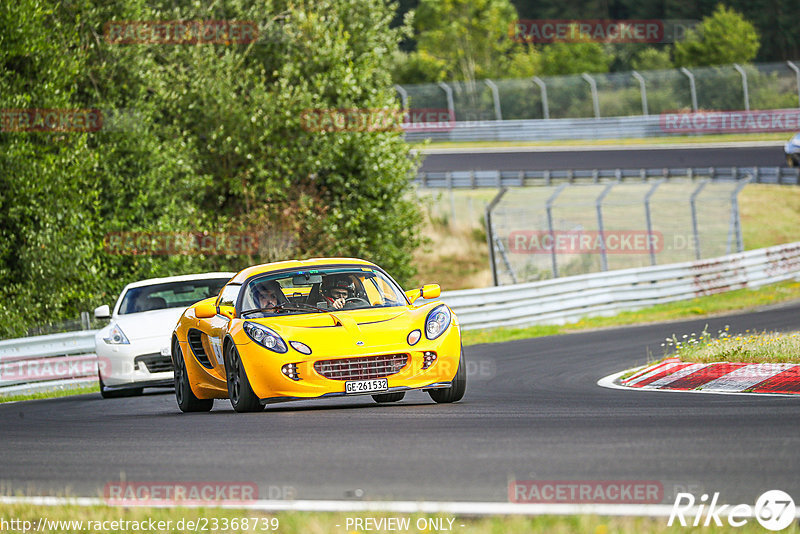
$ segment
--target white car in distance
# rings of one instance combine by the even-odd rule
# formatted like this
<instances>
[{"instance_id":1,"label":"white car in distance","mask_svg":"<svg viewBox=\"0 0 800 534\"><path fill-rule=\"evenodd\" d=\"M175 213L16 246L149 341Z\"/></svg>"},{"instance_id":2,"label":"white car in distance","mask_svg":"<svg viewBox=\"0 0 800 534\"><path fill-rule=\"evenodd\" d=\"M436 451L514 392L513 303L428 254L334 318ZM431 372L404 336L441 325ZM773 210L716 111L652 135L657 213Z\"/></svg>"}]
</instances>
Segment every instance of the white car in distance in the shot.
<instances>
[{"instance_id":1,"label":"white car in distance","mask_svg":"<svg viewBox=\"0 0 800 534\"><path fill-rule=\"evenodd\" d=\"M103 398L110 398L140 395L145 387L172 387L174 383L173 368L170 353L170 337L177 321L187 307L199 301L218 294L221 289L235 273L230 272L216 272L143 280L128 284L122 291L112 311L105 305L97 307L94 312L96 319L110 319L110 323L95 334L95 343L98 360L100 392Z\"/></svg>"}]
</instances>

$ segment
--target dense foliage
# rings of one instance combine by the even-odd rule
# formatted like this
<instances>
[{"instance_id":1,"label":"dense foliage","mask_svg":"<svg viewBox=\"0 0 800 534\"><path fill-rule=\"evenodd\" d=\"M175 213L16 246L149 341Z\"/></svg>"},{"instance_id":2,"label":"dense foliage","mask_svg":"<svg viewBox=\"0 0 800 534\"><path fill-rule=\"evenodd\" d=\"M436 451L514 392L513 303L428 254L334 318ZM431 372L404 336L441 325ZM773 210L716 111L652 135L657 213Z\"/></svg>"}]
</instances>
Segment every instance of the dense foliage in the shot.
<instances>
[{"instance_id":1,"label":"dense foliage","mask_svg":"<svg viewBox=\"0 0 800 534\"><path fill-rule=\"evenodd\" d=\"M414 165L400 131L317 131L302 122L307 109L397 109L388 67L402 34L388 26L396 10L381 0L322 0L310 2L228 0L211 4L189 0L164 2L83 0L21 0L0 5L0 109L101 109L104 126L91 132L23 131L5 126L0 139L0 336L18 335L37 323L75 317L78 313L112 301L124 283L148 277L223 269L237 270L254 263L309 256L359 256L380 263L402 282L414 275L409 258L418 244L419 211L408 193L408 176ZM105 37L104 26L110 21L163 21L168 20L253 20L259 29L256 41L213 44L116 44ZM185 232L247 232L257 236L258 251L255 255L113 254L104 247L111 232Z\"/></svg>"}]
</instances>

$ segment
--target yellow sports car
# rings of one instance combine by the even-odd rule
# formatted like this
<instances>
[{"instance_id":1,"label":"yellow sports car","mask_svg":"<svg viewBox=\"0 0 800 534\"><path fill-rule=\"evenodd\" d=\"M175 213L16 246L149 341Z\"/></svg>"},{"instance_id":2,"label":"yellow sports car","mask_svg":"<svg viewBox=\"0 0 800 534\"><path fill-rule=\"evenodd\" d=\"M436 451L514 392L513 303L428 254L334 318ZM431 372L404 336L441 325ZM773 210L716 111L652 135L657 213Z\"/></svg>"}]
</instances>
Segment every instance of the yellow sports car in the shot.
<instances>
[{"instance_id":1,"label":"yellow sports car","mask_svg":"<svg viewBox=\"0 0 800 534\"><path fill-rule=\"evenodd\" d=\"M439 297L440 287L434 284L404 292L383 269L367 261L349 258L328 258L299 261L286 261L250 267L238 273L224 286L219 295L196 303L183 313L172 335L171 349L177 403L183 412L211 410L215 398L229 398L235 412L261 411L266 404L291 400L369 394L379 403L400 401L408 389L425 389L434 401L448 403L462 399L466 388L466 372L457 317L444 303L419 301Z\"/></svg>"}]
</instances>

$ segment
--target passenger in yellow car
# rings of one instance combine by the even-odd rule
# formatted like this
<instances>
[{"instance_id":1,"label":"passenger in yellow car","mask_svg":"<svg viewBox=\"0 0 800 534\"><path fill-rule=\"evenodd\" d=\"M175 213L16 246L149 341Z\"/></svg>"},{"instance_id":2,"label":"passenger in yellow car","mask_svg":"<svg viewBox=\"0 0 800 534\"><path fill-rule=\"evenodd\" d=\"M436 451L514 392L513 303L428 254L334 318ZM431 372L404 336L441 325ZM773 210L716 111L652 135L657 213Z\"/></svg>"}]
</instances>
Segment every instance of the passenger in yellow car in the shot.
<instances>
[{"instance_id":1,"label":"passenger in yellow car","mask_svg":"<svg viewBox=\"0 0 800 534\"><path fill-rule=\"evenodd\" d=\"M278 283L274 281L267 281L253 286L253 297L257 308L267 312L277 313L279 311L278 306L286 300L282 292Z\"/></svg>"}]
</instances>

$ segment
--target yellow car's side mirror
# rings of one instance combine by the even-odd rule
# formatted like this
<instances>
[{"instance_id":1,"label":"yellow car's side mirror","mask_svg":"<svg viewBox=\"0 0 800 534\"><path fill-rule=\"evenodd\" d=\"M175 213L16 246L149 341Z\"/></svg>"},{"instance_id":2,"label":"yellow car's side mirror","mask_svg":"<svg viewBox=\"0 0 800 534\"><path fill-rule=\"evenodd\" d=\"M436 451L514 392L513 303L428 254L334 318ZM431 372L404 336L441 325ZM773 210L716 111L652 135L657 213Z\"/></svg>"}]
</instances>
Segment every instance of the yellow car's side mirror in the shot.
<instances>
[{"instance_id":1,"label":"yellow car's side mirror","mask_svg":"<svg viewBox=\"0 0 800 534\"><path fill-rule=\"evenodd\" d=\"M200 304L195 307L195 316L200 319L205 319L214 317L217 313L215 304Z\"/></svg>"},{"instance_id":2,"label":"yellow car's side mirror","mask_svg":"<svg viewBox=\"0 0 800 534\"><path fill-rule=\"evenodd\" d=\"M405 293L409 299L412 304L421 297L426 299L430 299L439 297L441 293L440 286L437 284L425 284L422 288L406 291Z\"/></svg>"},{"instance_id":3,"label":"yellow car's side mirror","mask_svg":"<svg viewBox=\"0 0 800 534\"><path fill-rule=\"evenodd\" d=\"M423 299L431 299L440 297L441 291L440 286L437 284L428 284L424 285L421 291Z\"/></svg>"}]
</instances>

